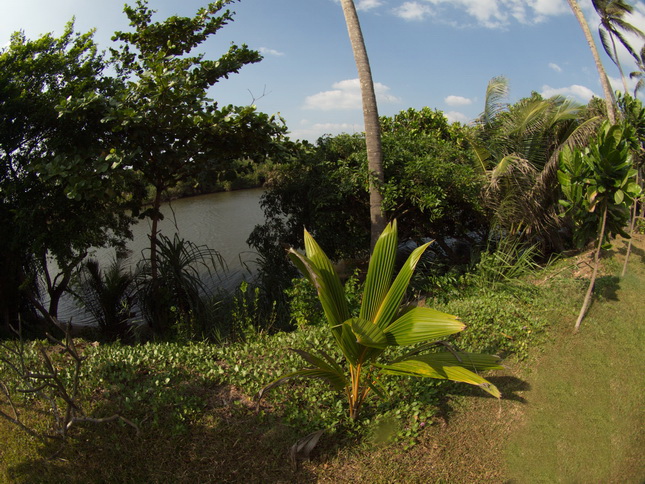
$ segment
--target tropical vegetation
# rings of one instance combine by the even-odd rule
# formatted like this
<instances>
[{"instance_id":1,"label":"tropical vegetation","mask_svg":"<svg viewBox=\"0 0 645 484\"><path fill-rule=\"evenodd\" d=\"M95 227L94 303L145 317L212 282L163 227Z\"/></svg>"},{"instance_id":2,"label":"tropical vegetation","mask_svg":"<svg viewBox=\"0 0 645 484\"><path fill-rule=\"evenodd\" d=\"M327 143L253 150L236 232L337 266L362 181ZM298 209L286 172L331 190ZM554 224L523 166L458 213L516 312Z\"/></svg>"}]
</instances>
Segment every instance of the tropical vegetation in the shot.
<instances>
[{"instance_id":1,"label":"tropical vegetation","mask_svg":"<svg viewBox=\"0 0 645 484\"><path fill-rule=\"evenodd\" d=\"M50 482L71 468L77 481L110 480L96 462L138 462L145 473L116 472L117 480L168 481L180 474L190 481L213 480L220 461L226 461L226 479L268 480L285 471L277 458L292 442L290 480L304 480L297 465L318 447L326 455L361 452L374 442L393 453L411 449L424 440L424 431L474 394L485 409L491 396L517 400L518 383L500 362L526 370L569 320L587 288L575 329L586 315L593 321L592 296L601 305L615 300L615 293L642 277L642 247L631 250L643 225L643 164L645 145L645 107L625 92L581 105L561 97L545 98L535 92L509 104L507 79L495 76L486 87L483 113L470 125L449 122L443 112L422 106L379 118L366 51L353 0L341 1L365 96L366 133L321 136L315 143L288 139L285 123L250 106L220 106L208 96L209 88L262 58L245 45L233 45L216 60L199 53L204 43L233 20L232 0L212 2L191 17L171 17L160 22L144 0L124 9L131 30L116 33L110 54L100 53L91 33L76 33L71 22L58 39L50 33L32 41L17 32L0 54L0 422L7 446L0 449L0 475L7 479ZM227 264L215 249L159 230L162 199L215 187L244 185L262 183L265 221L248 235L258 267L253 278L228 293L216 285ZM643 60L627 42L624 33L643 35L624 19L632 10L627 2L594 0L606 52L619 67L616 43L624 44L643 72ZM58 316L62 297L70 295L95 323L78 339ZM124 263L131 225L139 219L150 220L149 245L136 265ZM233 470L231 455L244 455L239 443L268 452L261 470ZM102 246L116 249L114 262L104 267L89 255ZM621 278L612 274L617 241L626 245ZM609 80L590 40L605 89ZM583 256L593 247L591 271L586 271ZM157 463L142 458L141 448L154 454ZM212 445L218 456L199 457ZM568 0L573 11L580 14L576 0Z\"/></svg>"}]
</instances>

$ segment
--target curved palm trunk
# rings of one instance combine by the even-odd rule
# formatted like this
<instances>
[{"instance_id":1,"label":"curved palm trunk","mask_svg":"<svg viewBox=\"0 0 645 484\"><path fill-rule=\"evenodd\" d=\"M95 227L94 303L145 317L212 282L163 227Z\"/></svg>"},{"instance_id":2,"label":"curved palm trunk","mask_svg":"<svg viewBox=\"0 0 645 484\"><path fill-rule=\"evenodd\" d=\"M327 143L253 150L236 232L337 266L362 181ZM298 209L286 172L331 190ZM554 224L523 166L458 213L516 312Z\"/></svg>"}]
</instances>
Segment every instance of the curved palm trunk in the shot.
<instances>
[{"instance_id":1,"label":"curved palm trunk","mask_svg":"<svg viewBox=\"0 0 645 484\"><path fill-rule=\"evenodd\" d=\"M616 124L616 114L614 96L595 44L592 35L585 18L576 0L567 0L582 29L593 56L599 75L601 84L604 92L608 118L611 124Z\"/></svg>"},{"instance_id":2,"label":"curved palm trunk","mask_svg":"<svg viewBox=\"0 0 645 484\"><path fill-rule=\"evenodd\" d=\"M600 232L598 240L598 244L594 256L594 266L589 286L588 287L583 304L574 328L574 333L578 331L581 323L586 314L588 308L590 304L597 275L599 264L599 258L606 226L608 207L605 206L602 219Z\"/></svg>"},{"instance_id":3,"label":"curved palm trunk","mask_svg":"<svg viewBox=\"0 0 645 484\"><path fill-rule=\"evenodd\" d=\"M386 226L386 220L382 208L383 199L380 190L384 180L380 126L375 91L368 57L358 17L353 0L341 0L341 2L359 76L362 99L369 175L370 209L371 231L371 248L373 249L379 236Z\"/></svg>"}]
</instances>

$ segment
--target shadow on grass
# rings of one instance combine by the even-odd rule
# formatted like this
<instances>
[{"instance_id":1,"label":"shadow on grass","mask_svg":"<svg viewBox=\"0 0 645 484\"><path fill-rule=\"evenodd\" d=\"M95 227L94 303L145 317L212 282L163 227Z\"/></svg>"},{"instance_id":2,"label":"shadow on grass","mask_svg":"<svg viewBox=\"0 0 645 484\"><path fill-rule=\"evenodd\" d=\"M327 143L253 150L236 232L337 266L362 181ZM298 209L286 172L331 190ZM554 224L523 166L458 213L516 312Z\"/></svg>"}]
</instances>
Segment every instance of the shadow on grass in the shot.
<instances>
[{"instance_id":1,"label":"shadow on grass","mask_svg":"<svg viewBox=\"0 0 645 484\"><path fill-rule=\"evenodd\" d=\"M630 256L630 260L632 258L639 257L641 263L645 263L645 252L642 248L638 247L634 244L632 244ZM622 255L625 256L627 252L627 248L630 241L623 239L622 242L621 247L615 247L613 251Z\"/></svg>"},{"instance_id":2,"label":"shadow on grass","mask_svg":"<svg viewBox=\"0 0 645 484\"><path fill-rule=\"evenodd\" d=\"M620 278L616 276L603 276L596 279L594 290L596 296L601 298L605 300L618 301L619 299L617 293L620 288Z\"/></svg>"},{"instance_id":3,"label":"shadow on grass","mask_svg":"<svg viewBox=\"0 0 645 484\"><path fill-rule=\"evenodd\" d=\"M502 395L502 400L514 401L519 403L526 404L527 400L517 392L531 391L530 383L516 377L515 376L486 376L486 379L497 387L500 391ZM463 396L485 398L495 399L495 397L476 386L459 384L450 382L446 384L446 396Z\"/></svg>"},{"instance_id":4,"label":"shadow on grass","mask_svg":"<svg viewBox=\"0 0 645 484\"><path fill-rule=\"evenodd\" d=\"M305 469L294 469L289 458L289 448L301 435L294 429L272 419L255 415L248 411L238 411L236 415L225 418L206 412L200 421L186 427L180 432L162 428L144 428L139 436L130 428L114 423L101 426L87 425L77 431L62 452L54 459L47 459L53 449L45 447L41 450L42 458L25 461L9 470L13 482L44 483L59 483L63 475L66 483L109 482L144 482L148 483L165 482L181 483L210 482L314 482L314 477Z\"/></svg>"}]
</instances>

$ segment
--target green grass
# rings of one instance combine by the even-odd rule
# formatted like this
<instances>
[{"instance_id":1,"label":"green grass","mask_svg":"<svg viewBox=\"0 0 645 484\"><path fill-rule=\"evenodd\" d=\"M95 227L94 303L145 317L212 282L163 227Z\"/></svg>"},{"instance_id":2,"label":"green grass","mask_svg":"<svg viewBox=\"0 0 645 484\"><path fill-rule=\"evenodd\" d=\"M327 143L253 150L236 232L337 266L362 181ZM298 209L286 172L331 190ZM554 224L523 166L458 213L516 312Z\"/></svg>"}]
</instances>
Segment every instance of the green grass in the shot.
<instances>
[{"instance_id":1,"label":"green grass","mask_svg":"<svg viewBox=\"0 0 645 484\"><path fill-rule=\"evenodd\" d=\"M619 273L620 267L610 261L607 273L597 286L598 296L578 334L571 334L573 312L568 312L555 340L547 350L548 354L536 368L531 377L534 390L527 398L528 404L525 426L513 435L507 449L509 472L516 482L600 482L641 483L645 477L645 461L642 457L645 441L643 433L645 366L643 362L645 309L642 290L645 273L641 259L642 249L636 253L627 276L622 281L612 275Z\"/></svg>"},{"instance_id":2,"label":"green grass","mask_svg":"<svg viewBox=\"0 0 645 484\"><path fill-rule=\"evenodd\" d=\"M642 289L645 285L645 236L636 244L628 276L618 280L624 248L621 242L607 260L594 302L577 335L571 333L586 287L571 259L563 260L536 279L535 290L523 294L483 293L449 303L446 308L463 315L471 334L457 343L463 346L508 352L507 370L489 377L505 394L501 402L470 386L410 379L389 382L394 398L387 402L370 401L364 422L353 427L343 424L344 400L317 383L311 386L296 382L274 390L258 414L250 396L275 376L302 366L298 357L286 348L331 347L320 328L274 336L260 336L242 344L220 347L203 343L85 346L87 360L83 401L85 409L96 417L120 413L139 424L141 434L120 423L77 425L66 446L40 444L0 419L0 482L29 483L90 482L377 482L436 483L643 482L645 474L641 451L645 447L642 433L643 413L643 321ZM336 432L324 435L311 460L294 469L288 456L291 445L311 430L335 424ZM22 410L29 421L43 427L45 407L30 402Z\"/></svg>"}]
</instances>

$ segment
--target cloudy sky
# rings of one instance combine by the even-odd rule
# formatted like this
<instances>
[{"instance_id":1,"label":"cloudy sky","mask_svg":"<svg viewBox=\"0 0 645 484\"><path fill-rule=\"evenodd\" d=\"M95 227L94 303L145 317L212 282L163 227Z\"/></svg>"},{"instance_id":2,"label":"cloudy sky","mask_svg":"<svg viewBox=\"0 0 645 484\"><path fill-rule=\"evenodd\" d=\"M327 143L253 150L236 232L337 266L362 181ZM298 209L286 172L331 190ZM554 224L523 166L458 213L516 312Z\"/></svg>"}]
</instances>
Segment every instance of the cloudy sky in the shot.
<instances>
[{"instance_id":1,"label":"cloudy sky","mask_svg":"<svg viewBox=\"0 0 645 484\"><path fill-rule=\"evenodd\" d=\"M565 0L356 0L376 86L380 115L391 115L410 107L419 109L425 106L442 110L451 121L469 122L481 113L486 85L493 76L505 76L510 84L512 102L535 91L547 96L562 94L583 102L602 93L593 60L580 28ZM232 42L244 43L264 54L262 63L245 67L241 72L215 86L211 96L221 104L256 104L260 111L282 114L294 138L314 140L321 135L363 131L363 125L357 74L339 0L241 0L228 7L236 12L235 19L204 46L209 58L218 58ZM113 31L128 29L127 20L122 12L123 0L0 0L0 46L6 46L11 32L22 29L30 39L46 32L60 33L65 23L75 15L77 30L86 31L96 27L96 38L102 48L108 48ZM207 0L149 0L149 5L158 12L158 19L175 14L192 16ZM637 11L630 22L645 31L645 2L631 0ZM616 89L622 89L618 72L598 43L606 67ZM598 20L589 0L579 0L593 31L597 32ZM627 53L621 53L626 73L636 70Z\"/></svg>"}]
</instances>

